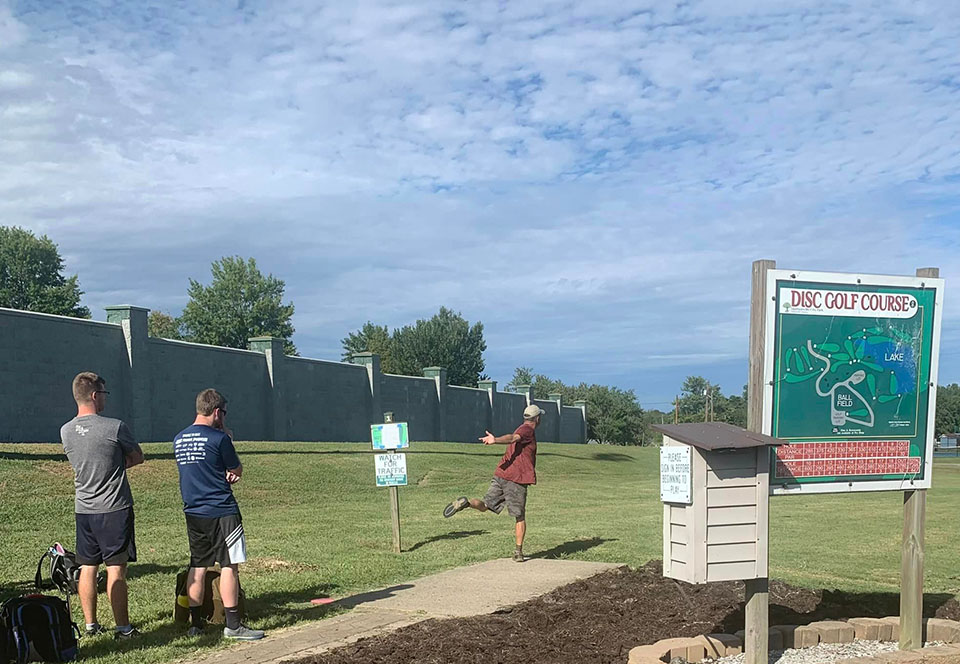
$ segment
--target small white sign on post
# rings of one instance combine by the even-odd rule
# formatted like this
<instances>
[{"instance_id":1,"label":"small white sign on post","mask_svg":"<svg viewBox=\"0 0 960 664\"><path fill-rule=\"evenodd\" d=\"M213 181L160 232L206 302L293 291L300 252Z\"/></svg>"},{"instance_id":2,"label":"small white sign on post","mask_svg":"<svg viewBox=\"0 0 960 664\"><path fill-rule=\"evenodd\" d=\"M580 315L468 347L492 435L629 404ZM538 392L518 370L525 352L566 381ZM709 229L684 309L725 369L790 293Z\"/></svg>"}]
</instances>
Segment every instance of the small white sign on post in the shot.
<instances>
[{"instance_id":1,"label":"small white sign on post","mask_svg":"<svg viewBox=\"0 0 960 664\"><path fill-rule=\"evenodd\" d=\"M409 447L409 439L408 426L406 422L388 423L371 425L371 436L374 450L393 450L407 448Z\"/></svg>"},{"instance_id":2,"label":"small white sign on post","mask_svg":"<svg viewBox=\"0 0 960 664\"><path fill-rule=\"evenodd\" d=\"M682 446L662 446L660 452L660 471L661 501L667 503L692 504L692 495L691 447L684 445Z\"/></svg>"},{"instance_id":3,"label":"small white sign on post","mask_svg":"<svg viewBox=\"0 0 960 664\"><path fill-rule=\"evenodd\" d=\"M389 453L387 454L375 454L376 481L377 487L402 486L407 485L407 474L405 454L401 453Z\"/></svg>"}]
</instances>

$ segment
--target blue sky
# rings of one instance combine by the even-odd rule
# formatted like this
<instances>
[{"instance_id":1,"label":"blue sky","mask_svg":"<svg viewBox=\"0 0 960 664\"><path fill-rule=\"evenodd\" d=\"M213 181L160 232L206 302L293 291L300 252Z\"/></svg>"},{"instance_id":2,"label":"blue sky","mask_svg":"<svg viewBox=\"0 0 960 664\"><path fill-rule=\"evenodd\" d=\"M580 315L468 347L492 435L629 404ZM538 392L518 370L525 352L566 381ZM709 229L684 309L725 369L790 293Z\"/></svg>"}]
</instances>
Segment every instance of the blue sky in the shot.
<instances>
[{"instance_id":1,"label":"blue sky","mask_svg":"<svg viewBox=\"0 0 960 664\"><path fill-rule=\"evenodd\" d=\"M570 382L598 382L633 388L647 407L671 400L685 375L699 373L737 393L745 382L750 265L757 258L772 258L785 268L911 274L918 266L937 265L948 282L940 382L960 381L959 311L951 288L960 236L960 7L954 2L737 1L717 2L302 2L27 2L0 0L0 224L23 226L54 238L98 319L105 305L127 302L177 314L186 301L187 278L209 279L209 262L225 255L255 256L262 268L285 280L296 309L294 339L303 355L339 359L339 339L368 320L398 327L447 306L485 324L488 373L505 384L519 364Z\"/></svg>"}]
</instances>

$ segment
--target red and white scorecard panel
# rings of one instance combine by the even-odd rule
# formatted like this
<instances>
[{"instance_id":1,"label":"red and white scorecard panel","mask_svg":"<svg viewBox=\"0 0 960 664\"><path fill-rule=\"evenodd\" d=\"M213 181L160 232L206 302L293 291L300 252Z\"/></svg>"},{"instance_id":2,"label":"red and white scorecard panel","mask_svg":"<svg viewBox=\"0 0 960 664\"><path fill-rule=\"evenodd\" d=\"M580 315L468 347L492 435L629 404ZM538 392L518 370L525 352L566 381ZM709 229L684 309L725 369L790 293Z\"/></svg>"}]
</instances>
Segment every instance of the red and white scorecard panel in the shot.
<instances>
[{"instance_id":1,"label":"red and white scorecard panel","mask_svg":"<svg viewBox=\"0 0 960 664\"><path fill-rule=\"evenodd\" d=\"M794 443L776 448L776 478L864 476L869 475L908 475L920 473L922 458L909 455L911 442L904 440L888 440L884 441L858 441Z\"/></svg>"}]
</instances>

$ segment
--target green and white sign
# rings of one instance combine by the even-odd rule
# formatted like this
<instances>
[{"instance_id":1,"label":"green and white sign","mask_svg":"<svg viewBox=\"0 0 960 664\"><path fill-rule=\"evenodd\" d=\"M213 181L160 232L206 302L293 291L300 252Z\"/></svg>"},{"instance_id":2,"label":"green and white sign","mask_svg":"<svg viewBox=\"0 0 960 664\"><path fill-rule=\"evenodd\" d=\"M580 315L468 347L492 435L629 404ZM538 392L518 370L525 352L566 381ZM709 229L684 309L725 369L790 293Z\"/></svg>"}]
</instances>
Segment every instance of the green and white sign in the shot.
<instances>
[{"instance_id":1,"label":"green and white sign","mask_svg":"<svg viewBox=\"0 0 960 664\"><path fill-rule=\"evenodd\" d=\"M393 423L377 424L371 425L371 436L374 450L402 449L409 447L409 436L407 423L403 422L399 423Z\"/></svg>"},{"instance_id":2,"label":"green and white sign","mask_svg":"<svg viewBox=\"0 0 960 664\"><path fill-rule=\"evenodd\" d=\"M376 483L378 487L393 486L403 486L407 485L407 474L405 454L401 453L389 453L385 454L375 454Z\"/></svg>"},{"instance_id":3,"label":"green and white sign","mask_svg":"<svg viewBox=\"0 0 960 664\"><path fill-rule=\"evenodd\" d=\"M764 432L792 443L777 448L771 460L771 490L776 494L929 488L930 484L943 283L941 279L769 270L765 357Z\"/></svg>"}]
</instances>

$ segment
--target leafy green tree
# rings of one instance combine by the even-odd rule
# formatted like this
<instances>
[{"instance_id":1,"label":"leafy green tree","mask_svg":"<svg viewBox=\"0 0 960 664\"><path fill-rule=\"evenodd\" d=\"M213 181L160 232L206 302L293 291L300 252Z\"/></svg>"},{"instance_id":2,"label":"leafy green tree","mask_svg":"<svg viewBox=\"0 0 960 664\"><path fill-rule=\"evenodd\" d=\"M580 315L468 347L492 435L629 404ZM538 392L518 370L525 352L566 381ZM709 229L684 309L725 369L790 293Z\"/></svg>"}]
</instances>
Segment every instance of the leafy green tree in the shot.
<instances>
[{"instance_id":1,"label":"leafy green tree","mask_svg":"<svg viewBox=\"0 0 960 664\"><path fill-rule=\"evenodd\" d=\"M581 384L580 388L587 403L588 436L602 443L626 445L637 445L642 443L644 425L643 420L643 410L637 402L633 391L593 384L588 386Z\"/></svg>"},{"instance_id":2,"label":"leafy green tree","mask_svg":"<svg viewBox=\"0 0 960 664\"><path fill-rule=\"evenodd\" d=\"M63 263L56 244L45 235L38 237L28 230L18 227L0 227L0 306L9 308L81 318L90 318L90 310L79 303L83 292L79 288L77 275L66 277L62 274Z\"/></svg>"},{"instance_id":3,"label":"leafy green tree","mask_svg":"<svg viewBox=\"0 0 960 664\"><path fill-rule=\"evenodd\" d=\"M667 423L673 424L674 415L672 411L662 411L655 409L643 410L643 421L642 442L644 445L655 444L660 444L662 440L662 434L652 429L652 426Z\"/></svg>"},{"instance_id":4,"label":"leafy green tree","mask_svg":"<svg viewBox=\"0 0 960 664\"><path fill-rule=\"evenodd\" d=\"M149 336L154 337L178 340L182 338L181 322L176 318L162 311L151 311L148 316L148 330Z\"/></svg>"},{"instance_id":5,"label":"leafy green tree","mask_svg":"<svg viewBox=\"0 0 960 664\"><path fill-rule=\"evenodd\" d=\"M453 385L476 387L483 374L485 363L483 357L486 346L483 336L483 325L479 321L471 326L458 312L442 307L438 313L431 318L395 330L392 336L392 355L391 362L396 373L407 375L421 375L423 368L430 366L441 366L447 368L448 382Z\"/></svg>"},{"instance_id":6,"label":"leafy green tree","mask_svg":"<svg viewBox=\"0 0 960 664\"><path fill-rule=\"evenodd\" d=\"M746 428L747 397L747 386L743 386L741 395L724 396L719 385L711 383L702 376L688 376L684 381L679 402L679 422L703 422L705 417L705 409L707 405L707 396L705 392L709 392L710 406L710 420L724 422Z\"/></svg>"},{"instance_id":7,"label":"leafy green tree","mask_svg":"<svg viewBox=\"0 0 960 664\"><path fill-rule=\"evenodd\" d=\"M248 338L258 336L274 336L284 340L284 353L295 356L297 350L291 340L294 330L291 320L295 309L292 303L283 304L285 282L271 275L262 275L253 258L246 259L236 256L223 258L211 264L212 280L208 287L191 278L188 293L190 298L180 319L183 327L183 338L188 341L237 348L248 348Z\"/></svg>"},{"instance_id":8,"label":"leafy green tree","mask_svg":"<svg viewBox=\"0 0 960 664\"><path fill-rule=\"evenodd\" d=\"M532 368L528 367L517 367L511 380L505 388L508 391L515 391L518 386L525 385L534 386L535 378ZM538 396L535 395L535 398L546 398Z\"/></svg>"},{"instance_id":9,"label":"leafy green tree","mask_svg":"<svg viewBox=\"0 0 960 664\"><path fill-rule=\"evenodd\" d=\"M359 330L342 339L343 359L349 359L354 353L366 351L378 353L381 357L381 367L384 372L402 375L421 376L424 367L439 366L447 368L449 384L475 387L482 378L485 364L483 357L486 346L483 336L483 325L479 322L472 325L457 312L441 307L438 313L429 319L417 320L415 324L404 326L388 334L388 328L368 322Z\"/></svg>"},{"instance_id":10,"label":"leafy green tree","mask_svg":"<svg viewBox=\"0 0 960 664\"><path fill-rule=\"evenodd\" d=\"M607 444L638 445L651 437L645 433L644 412L637 401L633 391L595 384L580 383L576 386L567 385L562 382L534 372L530 367L517 367L509 386L531 385L534 399L547 399L550 394L561 394L565 403L570 404L578 400L587 401L587 437Z\"/></svg>"},{"instance_id":11,"label":"leafy green tree","mask_svg":"<svg viewBox=\"0 0 960 664\"><path fill-rule=\"evenodd\" d=\"M382 372L391 373L397 373L394 367L392 345L393 341L387 326L380 326L368 321L356 332L349 333L341 342L343 350L342 359L347 362L354 354L362 352L371 352L380 355Z\"/></svg>"},{"instance_id":12,"label":"leafy green tree","mask_svg":"<svg viewBox=\"0 0 960 664\"><path fill-rule=\"evenodd\" d=\"M935 437L945 434L952 434L960 432L960 385L955 383L945 386L939 386L937 390L937 397L935 421Z\"/></svg>"}]
</instances>

